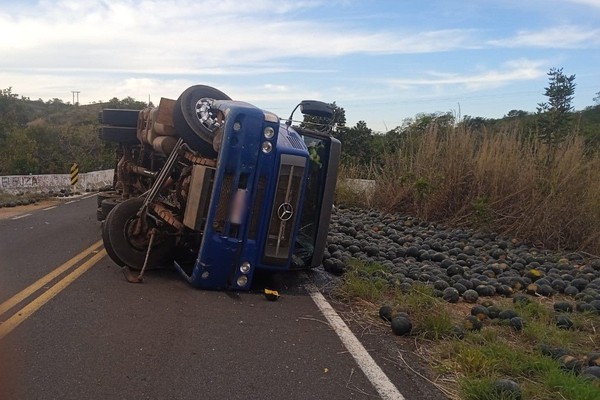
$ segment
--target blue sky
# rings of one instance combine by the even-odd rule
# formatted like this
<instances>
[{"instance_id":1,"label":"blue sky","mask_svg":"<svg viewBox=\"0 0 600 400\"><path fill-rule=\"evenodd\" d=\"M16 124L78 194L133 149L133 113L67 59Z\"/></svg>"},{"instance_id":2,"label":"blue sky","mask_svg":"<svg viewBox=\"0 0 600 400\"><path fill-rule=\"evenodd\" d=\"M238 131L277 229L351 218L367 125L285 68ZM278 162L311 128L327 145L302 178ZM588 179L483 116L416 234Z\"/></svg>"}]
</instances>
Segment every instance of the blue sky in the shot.
<instances>
[{"instance_id":1,"label":"blue sky","mask_svg":"<svg viewBox=\"0 0 600 400\"><path fill-rule=\"evenodd\" d=\"M234 0L112 1L106 0L0 1L0 88L12 87L13 92L35 99L59 98L72 102L72 91L77 90L82 104L129 96L158 103L160 97L175 98L192 84L205 84L217 87L235 99L247 101L285 117L300 99L316 99L336 103L345 109L349 126L362 119L376 132L392 129L414 114L451 111L464 116L501 117L514 108L534 112L537 104L545 100L543 94L549 68L561 66L566 74L576 74L575 108L580 109L593 104L593 98L600 88L600 0L447 0L396 1L312 0Z\"/></svg>"}]
</instances>

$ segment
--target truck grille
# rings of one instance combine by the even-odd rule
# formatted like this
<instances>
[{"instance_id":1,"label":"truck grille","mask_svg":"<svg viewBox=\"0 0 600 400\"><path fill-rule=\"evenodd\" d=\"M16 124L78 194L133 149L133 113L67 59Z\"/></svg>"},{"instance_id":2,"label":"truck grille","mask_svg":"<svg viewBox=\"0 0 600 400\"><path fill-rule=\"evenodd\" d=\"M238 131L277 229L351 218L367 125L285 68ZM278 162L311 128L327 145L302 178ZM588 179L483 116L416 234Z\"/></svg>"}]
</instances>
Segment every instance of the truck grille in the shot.
<instances>
[{"instance_id":1,"label":"truck grille","mask_svg":"<svg viewBox=\"0 0 600 400\"><path fill-rule=\"evenodd\" d=\"M257 236L258 227L260 220L260 211L263 204L266 190L266 183L267 179L266 176L260 176L258 182L256 190L256 197L252 207L250 219L251 221L248 235L248 239L255 240Z\"/></svg>"},{"instance_id":2,"label":"truck grille","mask_svg":"<svg viewBox=\"0 0 600 400\"><path fill-rule=\"evenodd\" d=\"M264 261L269 263L282 265L286 263L293 246L292 241L293 237L292 231L299 213L299 203L306 162L305 157L290 155L282 155L277 182L277 186L269 223L268 234L264 252Z\"/></svg>"},{"instance_id":3,"label":"truck grille","mask_svg":"<svg viewBox=\"0 0 600 400\"><path fill-rule=\"evenodd\" d=\"M304 149L305 145L303 141L298 137L295 135L291 133L288 133L288 137L287 135L288 140L293 147L297 149Z\"/></svg>"},{"instance_id":4,"label":"truck grille","mask_svg":"<svg viewBox=\"0 0 600 400\"><path fill-rule=\"evenodd\" d=\"M231 196L234 191L232 187L234 179L234 175L230 173L226 173L223 178L219 196L218 203L215 214L214 219L213 228L217 233L225 234L225 228L227 221L230 209L231 200L232 200Z\"/></svg>"}]
</instances>

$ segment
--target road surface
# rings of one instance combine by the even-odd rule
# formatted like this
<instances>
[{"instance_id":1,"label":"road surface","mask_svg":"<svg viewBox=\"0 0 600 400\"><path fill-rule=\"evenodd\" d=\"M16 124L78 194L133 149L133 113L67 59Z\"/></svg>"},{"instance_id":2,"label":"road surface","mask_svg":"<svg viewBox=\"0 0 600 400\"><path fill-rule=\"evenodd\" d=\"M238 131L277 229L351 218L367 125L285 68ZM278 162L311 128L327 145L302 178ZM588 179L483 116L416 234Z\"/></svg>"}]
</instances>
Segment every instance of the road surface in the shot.
<instances>
[{"instance_id":1,"label":"road surface","mask_svg":"<svg viewBox=\"0 0 600 400\"><path fill-rule=\"evenodd\" d=\"M148 274L143 284L126 283L121 271L106 255L100 240L100 223L95 220L95 196L88 195L59 204L25 212L0 220L0 399L333 399L371 399L375 398L440 399L444 397L408 368L399 367L397 360L390 359L390 344L394 338L382 340L372 336L351 333L333 310L321 309L330 305L318 292L311 291L305 273L259 280L256 290L246 293L203 291L192 288L172 271L156 271ZM278 302L267 302L259 289L266 284L275 287L283 295Z\"/></svg>"}]
</instances>

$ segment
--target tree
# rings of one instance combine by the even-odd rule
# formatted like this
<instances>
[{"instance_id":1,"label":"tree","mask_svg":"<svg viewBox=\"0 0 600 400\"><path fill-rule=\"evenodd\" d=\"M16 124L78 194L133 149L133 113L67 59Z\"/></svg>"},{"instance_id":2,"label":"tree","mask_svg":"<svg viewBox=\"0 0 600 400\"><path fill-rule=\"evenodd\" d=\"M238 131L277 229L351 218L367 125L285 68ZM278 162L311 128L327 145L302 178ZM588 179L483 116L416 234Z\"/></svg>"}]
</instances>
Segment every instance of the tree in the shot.
<instances>
[{"instance_id":1,"label":"tree","mask_svg":"<svg viewBox=\"0 0 600 400\"><path fill-rule=\"evenodd\" d=\"M27 114L24 105L24 101L19 99L17 94L13 93L11 87L0 90L0 140L6 138L12 130L24 126L27 121Z\"/></svg>"},{"instance_id":2,"label":"tree","mask_svg":"<svg viewBox=\"0 0 600 400\"><path fill-rule=\"evenodd\" d=\"M40 165L39 161L36 157L37 145L35 141L28 137L22 129L18 129L9 133L6 139L7 145L0 148L0 174L4 175L7 174L32 174L39 173L40 169Z\"/></svg>"},{"instance_id":3,"label":"tree","mask_svg":"<svg viewBox=\"0 0 600 400\"><path fill-rule=\"evenodd\" d=\"M474 117L467 115L466 114L463 118L463 123L466 128L473 130L483 130L489 122L489 121L482 117Z\"/></svg>"},{"instance_id":4,"label":"tree","mask_svg":"<svg viewBox=\"0 0 600 400\"><path fill-rule=\"evenodd\" d=\"M505 118L513 118L524 117L528 115L528 112L523 110L519 110L513 109L514 110L510 110L505 116Z\"/></svg>"},{"instance_id":5,"label":"tree","mask_svg":"<svg viewBox=\"0 0 600 400\"><path fill-rule=\"evenodd\" d=\"M595 98L594 96L593 100L596 104L600 105L600 91L598 93L597 91Z\"/></svg>"},{"instance_id":6,"label":"tree","mask_svg":"<svg viewBox=\"0 0 600 400\"><path fill-rule=\"evenodd\" d=\"M139 110L143 109L148 106L148 103L142 101L138 101L133 98L129 96L121 100L116 97L109 100L104 106L105 108L124 109L130 109Z\"/></svg>"},{"instance_id":7,"label":"tree","mask_svg":"<svg viewBox=\"0 0 600 400\"><path fill-rule=\"evenodd\" d=\"M342 143L342 162L354 162L362 164L369 164L373 159L373 132L364 121L359 121L355 127L342 127L335 132L334 131L334 136L338 138Z\"/></svg>"},{"instance_id":8,"label":"tree","mask_svg":"<svg viewBox=\"0 0 600 400\"><path fill-rule=\"evenodd\" d=\"M572 117L571 112L573 109L572 102L575 89L575 75L568 76L564 74L562 68L551 68L547 74L549 77L549 83L545 90L545 95L549 101L538 104L537 112L538 118L538 136L547 143L552 145L556 145L565 139L569 131Z\"/></svg>"}]
</instances>

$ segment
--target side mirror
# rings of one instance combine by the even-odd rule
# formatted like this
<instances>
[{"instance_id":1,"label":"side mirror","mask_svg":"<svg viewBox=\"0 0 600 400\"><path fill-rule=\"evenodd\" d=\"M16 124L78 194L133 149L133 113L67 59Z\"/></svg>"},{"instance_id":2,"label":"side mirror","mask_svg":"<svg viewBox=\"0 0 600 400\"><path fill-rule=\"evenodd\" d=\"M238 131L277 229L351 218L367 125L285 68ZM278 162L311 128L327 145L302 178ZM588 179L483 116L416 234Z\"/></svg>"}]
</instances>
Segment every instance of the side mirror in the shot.
<instances>
[{"instance_id":1,"label":"side mirror","mask_svg":"<svg viewBox=\"0 0 600 400\"><path fill-rule=\"evenodd\" d=\"M332 107L328 104L320 101L310 100L304 100L299 104L300 110L303 114L330 119L334 118L334 111Z\"/></svg>"}]
</instances>

